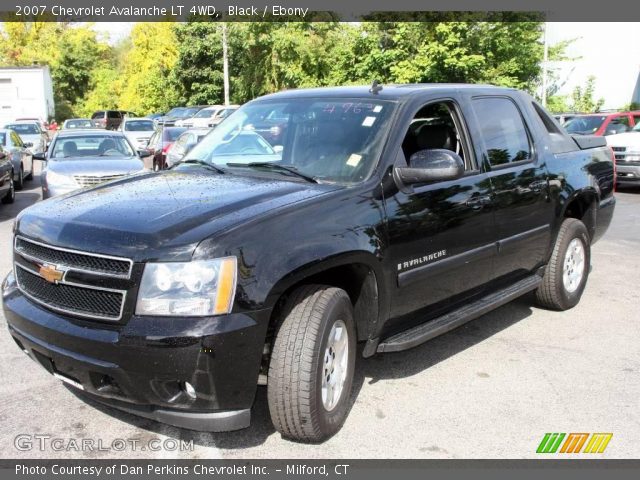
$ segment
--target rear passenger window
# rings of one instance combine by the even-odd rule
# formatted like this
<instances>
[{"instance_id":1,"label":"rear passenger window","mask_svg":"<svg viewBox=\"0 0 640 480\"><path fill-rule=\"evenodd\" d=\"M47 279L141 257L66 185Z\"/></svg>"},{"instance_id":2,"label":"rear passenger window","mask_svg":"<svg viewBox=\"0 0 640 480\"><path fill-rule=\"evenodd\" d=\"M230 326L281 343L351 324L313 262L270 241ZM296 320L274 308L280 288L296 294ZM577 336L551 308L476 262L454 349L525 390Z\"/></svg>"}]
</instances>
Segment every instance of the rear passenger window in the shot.
<instances>
[{"instance_id":1,"label":"rear passenger window","mask_svg":"<svg viewBox=\"0 0 640 480\"><path fill-rule=\"evenodd\" d=\"M531 148L527 131L519 111L514 103L508 98L478 98L473 101L474 108L480 127L486 148L486 155L492 167L532 159Z\"/></svg>"},{"instance_id":2,"label":"rear passenger window","mask_svg":"<svg viewBox=\"0 0 640 480\"><path fill-rule=\"evenodd\" d=\"M120 112L116 111L109 111L108 113L108 117L111 118L121 118L121 116Z\"/></svg>"},{"instance_id":3,"label":"rear passenger window","mask_svg":"<svg viewBox=\"0 0 640 480\"><path fill-rule=\"evenodd\" d=\"M534 109L538 115L544 126L549 134L562 134L560 128L556 122L540 105L535 102L532 102Z\"/></svg>"}]
</instances>

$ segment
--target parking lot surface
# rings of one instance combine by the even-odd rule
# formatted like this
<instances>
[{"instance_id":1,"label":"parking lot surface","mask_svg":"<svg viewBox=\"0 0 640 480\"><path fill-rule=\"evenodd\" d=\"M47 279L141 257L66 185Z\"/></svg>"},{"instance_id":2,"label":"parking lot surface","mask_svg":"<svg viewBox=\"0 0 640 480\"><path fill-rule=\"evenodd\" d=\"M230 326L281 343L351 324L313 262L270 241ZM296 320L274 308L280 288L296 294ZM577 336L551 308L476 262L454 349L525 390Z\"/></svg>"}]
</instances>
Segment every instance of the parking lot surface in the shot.
<instances>
[{"instance_id":1,"label":"parking lot surface","mask_svg":"<svg viewBox=\"0 0 640 480\"><path fill-rule=\"evenodd\" d=\"M603 458L640 458L640 316L640 190L618 192L616 214L608 234L593 247L593 268L582 302L574 309L560 314L536 307L530 294L458 329L410 351L358 360L351 412L343 428L337 435L321 445L303 445L286 441L275 432L268 415L265 387L260 387L253 412L251 427L242 431L214 434L192 432L166 426L84 401L22 353L10 338L4 317L0 315L0 457L7 458L379 458L535 458L537 446L546 432L607 432L614 433ZM15 205L0 205L0 275L11 270L12 223L17 213L40 199L38 176L18 194ZM170 439L181 439L194 448L180 451ZM31 440L32 448L15 440L20 434ZM93 441L94 448L82 447L82 439Z\"/></svg>"}]
</instances>

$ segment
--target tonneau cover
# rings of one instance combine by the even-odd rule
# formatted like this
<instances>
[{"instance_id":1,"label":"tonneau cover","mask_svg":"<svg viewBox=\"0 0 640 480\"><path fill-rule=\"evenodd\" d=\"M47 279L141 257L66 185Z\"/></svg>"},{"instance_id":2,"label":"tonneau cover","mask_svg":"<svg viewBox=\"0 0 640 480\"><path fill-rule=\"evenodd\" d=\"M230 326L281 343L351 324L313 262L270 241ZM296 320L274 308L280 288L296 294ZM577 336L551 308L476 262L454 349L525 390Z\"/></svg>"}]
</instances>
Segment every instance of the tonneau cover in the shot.
<instances>
[{"instance_id":1,"label":"tonneau cover","mask_svg":"<svg viewBox=\"0 0 640 480\"><path fill-rule=\"evenodd\" d=\"M581 150L589 149L593 148L602 147L607 145L606 140L603 136L585 135L571 135L571 136Z\"/></svg>"}]
</instances>

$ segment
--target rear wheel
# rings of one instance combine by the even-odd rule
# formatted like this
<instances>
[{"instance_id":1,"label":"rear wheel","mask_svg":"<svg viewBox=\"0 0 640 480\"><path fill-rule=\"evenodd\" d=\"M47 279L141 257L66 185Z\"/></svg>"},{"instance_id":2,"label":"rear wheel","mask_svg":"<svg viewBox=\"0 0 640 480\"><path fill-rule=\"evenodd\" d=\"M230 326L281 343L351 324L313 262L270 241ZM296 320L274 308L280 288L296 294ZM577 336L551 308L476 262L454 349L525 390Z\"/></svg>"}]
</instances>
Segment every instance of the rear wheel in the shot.
<instances>
[{"instance_id":1,"label":"rear wheel","mask_svg":"<svg viewBox=\"0 0 640 480\"><path fill-rule=\"evenodd\" d=\"M279 328L273 345L268 378L268 400L271 417L275 427L284 437L305 442L318 442L327 439L340 429L348 413L355 361L356 338L351 301L345 291L337 288L319 285L308 285L300 288L293 293L288 303L287 314Z\"/></svg>"},{"instance_id":2,"label":"rear wheel","mask_svg":"<svg viewBox=\"0 0 640 480\"><path fill-rule=\"evenodd\" d=\"M6 204L10 204L14 203L15 199L15 185L13 176L13 172L12 171L11 176L9 182L9 186L10 186L9 190L6 194L2 199L2 203Z\"/></svg>"},{"instance_id":3,"label":"rear wheel","mask_svg":"<svg viewBox=\"0 0 640 480\"><path fill-rule=\"evenodd\" d=\"M578 304L585 288L589 273L590 265L590 239L585 225L579 220L572 218L568 218L562 223L549 264L547 265L542 284L536 291L536 298L542 306L557 310L567 310Z\"/></svg>"}]
</instances>

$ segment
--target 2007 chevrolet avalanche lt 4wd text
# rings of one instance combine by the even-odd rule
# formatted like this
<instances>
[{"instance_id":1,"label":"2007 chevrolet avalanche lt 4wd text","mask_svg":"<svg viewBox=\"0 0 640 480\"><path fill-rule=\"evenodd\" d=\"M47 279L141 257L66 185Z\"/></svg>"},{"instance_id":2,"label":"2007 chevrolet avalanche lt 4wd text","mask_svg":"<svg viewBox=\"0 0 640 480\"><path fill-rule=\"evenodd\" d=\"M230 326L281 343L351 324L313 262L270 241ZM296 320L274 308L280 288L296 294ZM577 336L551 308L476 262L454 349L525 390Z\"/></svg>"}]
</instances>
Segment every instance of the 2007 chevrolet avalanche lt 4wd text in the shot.
<instances>
[{"instance_id":1,"label":"2007 chevrolet avalanche lt 4wd text","mask_svg":"<svg viewBox=\"0 0 640 480\"><path fill-rule=\"evenodd\" d=\"M607 229L615 207L612 154L600 137L571 138L531 97L519 91L488 86L430 85L374 86L287 91L257 99L240 108L168 171L141 174L43 202L24 210L15 223L14 268L2 285L3 306L9 330L17 345L52 374L95 399L121 409L191 430L218 431L248 427L257 386L265 383L272 422L285 437L305 441L322 441L338 431L348 414L357 343L361 343L363 357L411 348L532 290L544 307L565 311L578 303L590 272L590 247ZM266 137L255 126L273 124Z\"/></svg>"}]
</instances>

